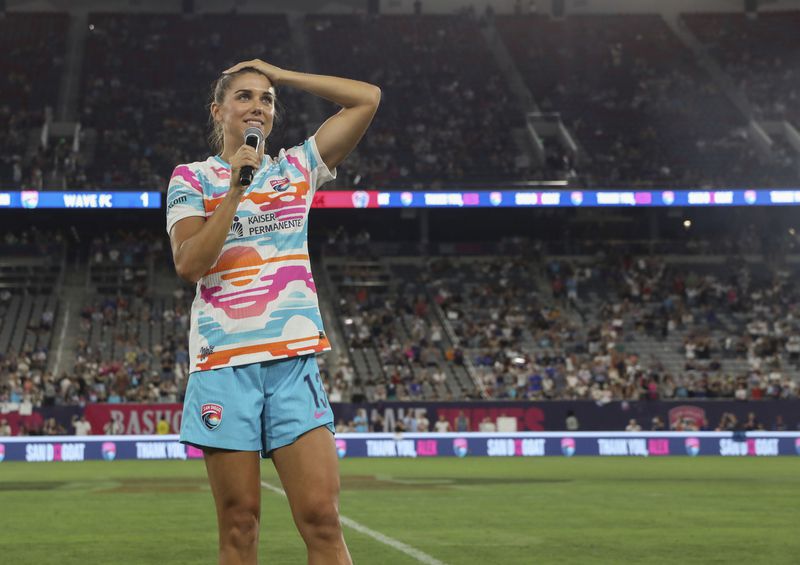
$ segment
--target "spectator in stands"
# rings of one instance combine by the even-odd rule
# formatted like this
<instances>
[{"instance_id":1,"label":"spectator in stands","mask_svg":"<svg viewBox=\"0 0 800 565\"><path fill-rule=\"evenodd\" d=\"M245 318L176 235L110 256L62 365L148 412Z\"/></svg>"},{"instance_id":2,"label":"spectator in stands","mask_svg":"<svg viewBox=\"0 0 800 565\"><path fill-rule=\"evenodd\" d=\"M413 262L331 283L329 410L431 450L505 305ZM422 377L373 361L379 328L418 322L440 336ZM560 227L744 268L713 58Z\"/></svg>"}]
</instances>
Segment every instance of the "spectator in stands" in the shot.
<instances>
[{"instance_id":1,"label":"spectator in stands","mask_svg":"<svg viewBox=\"0 0 800 565\"><path fill-rule=\"evenodd\" d=\"M81 436L92 435L92 428L91 424L84 415L79 416L81 417L74 416L72 422L72 426L74 430L74 434L77 436Z\"/></svg>"},{"instance_id":2,"label":"spectator in stands","mask_svg":"<svg viewBox=\"0 0 800 565\"><path fill-rule=\"evenodd\" d=\"M651 420L651 431L665 431L665 425L663 421L660 416L656 415Z\"/></svg>"},{"instance_id":3,"label":"spectator in stands","mask_svg":"<svg viewBox=\"0 0 800 565\"><path fill-rule=\"evenodd\" d=\"M446 418L444 414L440 414L437 420L434 425L434 431L438 433L446 433L451 431L450 422Z\"/></svg>"},{"instance_id":4,"label":"spectator in stands","mask_svg":"<svg viewBox=\"0 0 800 565\"><path fill-rule=\"evenodd\" d=\"M415 433L418 429L418 420L415 408L407 411L403 419L403 425L404 431L408 431L410 433Z\"/></svg>"},{"instance_id":5,"label":"spectator in stands","mask_svg":"<svg viewBox=\"0 0 800 565\"><path fill-rule=\"evenodd\" d=\"M565 426L567 431L575 431L579 430L579 422L573 410L568 410L565 421Z\"/></svg>"},{"instance_id":6,"label":"spectator in stands","mask_svg":"<svg viewBox=\"0 0 800 565\"><path fill-rule=\"evenodd\" d=\"M722 415L719 423L715 430L716 431L733 431L738 429L738 421L735 415L729 412L724 412Z\"/></svg>"},{"instance_id":7,"label":"spectator in stands","mask_svg":"<svg viewBox=\"0 0 800 565\"><path fill-rule=\"evenodd\" d=\"M496 424L489 416L485 416L482 420L479 425L479 432L496 432L497 428Z\"/></svg>"},{"instance_id":8,"label":"spectator in stands","mask_svg":"<svg viewBox=\"0 0 800 565\"><path fill-rule=\"evenodd\" d=\"M381 414L379 410L373 410L372 415L370 421L370 431L375 432L388 432L389 430L385 429L385 423L384 418Z\"/></svg>"},{"instance_id":9,"label":"spectator in stands","mask_svg":"<svg viewBox=\"0 0 800 565\"><path fill-rule=\"evenodd\" d=\"M747 431L764 430L763 425L759 421L755 413L751 411L748 414L746 422L743 425L743 429Z\"/></svg>"},{"instance_id":10,"label":"spectator in stands","mask_svg":"<svg viewBox=\"0 0 800 565\"><path fill-rule=\"evenodd\" d=\"M625 429L626 432L640 432L642 427L638 424L637 420L632 418L633 419L630 419L628 424Z\"/></svg>"},{"instance_id":11,"label":"spectator in stands","mask_svg":"<svg viewBox=\"0 0 800 565\"><path fill-rule=\"evenodd\" d=\"M358 433L366 433L369 431L368 424L367 414L365 409L359 408L353 420L354 431Z\"/></svg>"},{"instance_id":12,"label":"spectator in stands","mask_svg":"<svg viewBox=\"0 0 800 565\"><path fill-rule=\"evenodd\" d=\"M53 436L66 435L66 431L62 425L58 423L54 417L49 417L51 418L46 419L42 428L42 435Z\"/></svg>"},{"instance_id":13,"label":"spectator in stands","mask_svg":"<svg viewBox=\"0 0 800 565\"><path fill-rule=\"evenodd\" d=\"M106 435L122 435L124 432L124 428L122 422L119 420L114 419L110 419L103 425L103 433Z\"/></svg>"},{"instance_id":14,"label":"spectator in stands","mask_svg":"<svg viewBox=\"0 0 800 565\"><path fill-rule=\"evenodd\" d=\"M12 436L12 430L10 425L7 420L8 419L2 418L4 419L0 419L0 436Z\"/></svg>"},{"instance_id":15,"label":"spectator in stands","mask_svg":"<svg viewBox=\"0 0 800 565\"><path fill-rule=\"evenodd\" d=\"M460 409L455 421L455 431L461 433L470 431L470 419L465 414L463 410Z\"/></svg>"},{"instance_id":16,"label":"spectator in stands","mask_svg":"<svg viewBox=\"0 0 800 565\"><path fill-rule=\"evenodd\" d=\"M430 424L429 420L424 412L420 414L420 415L417 421L417 426L416 431L426 433L430 431Z\"/></svg>"},{"instance_id":17,"label":"spectator in stands","mask_svg":"<svg viewBox=\"0 0 800 565\"><path fill-rule=\"evenodd\" d=\"M156 435L167 435L170 431L170 427L169 423L163 415L159 420L156 427Z\"/></svg>"}]
</instances>

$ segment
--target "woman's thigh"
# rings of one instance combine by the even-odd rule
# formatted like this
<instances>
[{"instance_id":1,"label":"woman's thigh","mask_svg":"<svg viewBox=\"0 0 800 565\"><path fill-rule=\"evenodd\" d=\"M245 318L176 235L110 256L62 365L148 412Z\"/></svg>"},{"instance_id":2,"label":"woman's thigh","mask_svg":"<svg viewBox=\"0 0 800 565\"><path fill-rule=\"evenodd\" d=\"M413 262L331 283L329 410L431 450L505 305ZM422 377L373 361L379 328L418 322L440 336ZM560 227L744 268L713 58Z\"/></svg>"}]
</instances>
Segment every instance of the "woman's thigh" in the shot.
<instances>
[{"instance_id":1,"label":"woman's thigh","mask_svg":"<svg viewBox=\"0 0 800 565\"><path fill-rule=\"evenodd\" d=\"M260 480L260 461L259 452L253 451L233 451L205 448L204 455L209 480L216 504L217 512L221 523L225 517L226 512L252 512L260 518L261 485Z\"/></svg>"},{"instance_id":2,"label":"woman's thigh","mask_svg":"<svg viewBox=\"0 0 800 565\"><path fill-rule=\"evenodd\" d=\"M333 435L327 427L323 426L314 429L303 435L295 442L272 452L271 457L278 473L296 519L302 514L313 513L331 504L338 508L339 483L339 463Z\"/></svg>"}]
</instances>

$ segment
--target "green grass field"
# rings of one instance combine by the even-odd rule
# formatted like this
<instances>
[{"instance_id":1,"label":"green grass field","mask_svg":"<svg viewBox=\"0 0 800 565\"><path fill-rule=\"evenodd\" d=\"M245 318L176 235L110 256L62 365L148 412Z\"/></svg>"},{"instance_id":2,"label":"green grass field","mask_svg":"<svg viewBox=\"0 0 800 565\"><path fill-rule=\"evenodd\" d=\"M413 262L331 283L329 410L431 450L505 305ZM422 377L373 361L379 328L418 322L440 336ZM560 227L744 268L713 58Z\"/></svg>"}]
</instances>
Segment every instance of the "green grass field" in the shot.
<instances>
[{"instance_id":1,"label":"green grass field","mask_svg":"<svg viewBox=\"0 0 800 565\"><path fill-rule=\"evenodd\" d=\"M365 526L419 550L448 565L460 564L713 563L800 564L800 458L576 458L375 460L343 459L341 514ZM216 530L214 509L202 462L197 461L49 463L0 463L0 564L216 564ZM305 564L304 546L292 523L286 498L264 489L260 563ZM345 533L355 564L418 564L416 559L346 526ZM266 482L279 485L272 463L264 462L261 473Z\"/></svg>"}]
</instances>

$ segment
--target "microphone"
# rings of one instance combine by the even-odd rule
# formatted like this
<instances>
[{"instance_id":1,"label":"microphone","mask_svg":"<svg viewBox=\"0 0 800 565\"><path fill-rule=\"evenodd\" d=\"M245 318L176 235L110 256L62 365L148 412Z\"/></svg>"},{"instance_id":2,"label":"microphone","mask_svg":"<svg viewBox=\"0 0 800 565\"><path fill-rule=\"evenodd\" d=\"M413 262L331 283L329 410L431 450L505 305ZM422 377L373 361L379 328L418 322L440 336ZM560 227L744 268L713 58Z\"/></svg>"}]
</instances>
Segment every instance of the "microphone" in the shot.
<instances>
[{"instance_id":1,"label":"microphone","mask_svg":"<svg viewBox=\"0 0 800 565\"><path fill-rule=\"evenodd\" d=\"M245 144L252 147L258 151L259 147L264 139L264 135L260 128L254 127L250 127L245 130L244 134ZM251 166L242 166L240 173L240 182L241 186L249 186L252 181L254 173L254 168Z\"/></svg>"}]
</instances>

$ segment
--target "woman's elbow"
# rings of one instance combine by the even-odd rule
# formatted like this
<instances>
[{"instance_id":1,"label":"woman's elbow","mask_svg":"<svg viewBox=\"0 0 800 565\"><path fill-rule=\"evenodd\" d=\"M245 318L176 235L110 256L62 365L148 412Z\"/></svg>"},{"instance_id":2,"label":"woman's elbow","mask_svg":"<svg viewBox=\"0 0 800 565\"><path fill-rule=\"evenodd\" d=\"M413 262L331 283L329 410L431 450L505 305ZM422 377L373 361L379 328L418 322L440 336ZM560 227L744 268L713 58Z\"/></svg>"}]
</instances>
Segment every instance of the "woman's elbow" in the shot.
<instances>
[{"instance_id":1,"label":"woman's elbow","mask_svg":"<svg viewBox=\"0 0 800 565\"><path fill-rule=\"evenodd\" d=\"M377 107L380 103L382 95L382 92L379 86L374 85L370 85L372 86L372 103Z\"/></svg>"},{"instance_id":2,"label":"woman's elbow","mask_svg":"<svg viewBox=\"0 0 800 565\"><path fill-rule=\"evenodd\" d=\"M195 270L186 265L182 262L179 261L175 263L175 267L176 273L180 279L192 284L196 284L201 277Z\"/></svg>"}]
</instances>

